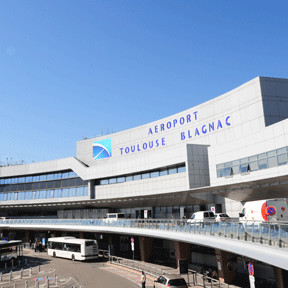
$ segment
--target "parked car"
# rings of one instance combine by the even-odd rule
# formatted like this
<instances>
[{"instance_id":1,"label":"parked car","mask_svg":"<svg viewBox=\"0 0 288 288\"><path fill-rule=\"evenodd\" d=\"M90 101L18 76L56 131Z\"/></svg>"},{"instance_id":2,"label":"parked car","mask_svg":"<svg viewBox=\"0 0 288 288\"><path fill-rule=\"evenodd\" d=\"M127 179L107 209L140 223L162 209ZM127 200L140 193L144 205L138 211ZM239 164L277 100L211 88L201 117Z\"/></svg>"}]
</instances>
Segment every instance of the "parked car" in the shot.
<instances>
[{"instance_id":1,"label":"parked car","mask_svg":"<svg viewBox=\"0 0 288 288\"><path fill-rule=\"evenodd\" d=\"M161 288L165 287L176 288L187 288L188 286L184 278L183 278L179 275L170 274L166 274L158 277L158 279L154 281L154 288Z\"/></svg>"},{"instance_id":2,"label":"parked car","mask_svg":"<svg viewBox=\"0 0 288 288\"><path fill-rule=\"evenodd\" d=\"M187 220L187 223L191 224L196 223L210 222L214 222L215 220L215 214L211 211L198 211L193 214L190 219Z\"/></svg>"},{"instance_id":3,"label":"parked car","mask_svg":"<svg viewBox=\"0 0 288 288\"><path fill-rule=\"evenodd\" d=\"M231 221L231 218L225 213L216 213L215 216L215 221L218 222L227 222Z\"/></svg>"}]
</instances>

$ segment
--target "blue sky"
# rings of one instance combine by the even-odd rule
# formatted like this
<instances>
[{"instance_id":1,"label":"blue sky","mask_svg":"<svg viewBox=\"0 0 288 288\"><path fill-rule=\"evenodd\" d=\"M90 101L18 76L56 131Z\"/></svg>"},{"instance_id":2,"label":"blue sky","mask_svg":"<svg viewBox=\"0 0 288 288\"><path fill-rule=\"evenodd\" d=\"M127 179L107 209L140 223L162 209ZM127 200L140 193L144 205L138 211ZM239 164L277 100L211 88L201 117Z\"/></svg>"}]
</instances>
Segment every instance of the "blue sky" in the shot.
<instances>
[{"instance_id":1,"label":"blue sky","mask_svg":"<svg viewBox=\"0 0 288 288\"><path fill-rule=\"evenodd\" d=\"M154 121L185 110L218 96L258 76L287 78L288 56L288 5L286 1L272 1L171 0L58 0L2 1L0 3L0 96L1 102L0 125L1 129L0 144L0 163L24 161L28 163L76 156L76 142L85 137L91 138L102 133L121 131Z\"/></svg>"}]
</instances>

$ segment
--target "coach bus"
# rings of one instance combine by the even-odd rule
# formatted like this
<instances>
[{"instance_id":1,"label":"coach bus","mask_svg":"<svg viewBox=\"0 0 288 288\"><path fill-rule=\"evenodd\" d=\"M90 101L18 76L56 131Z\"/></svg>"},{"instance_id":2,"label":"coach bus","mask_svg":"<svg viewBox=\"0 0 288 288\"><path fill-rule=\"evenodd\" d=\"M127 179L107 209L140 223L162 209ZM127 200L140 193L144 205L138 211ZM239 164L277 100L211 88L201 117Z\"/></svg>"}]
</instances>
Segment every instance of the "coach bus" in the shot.
<instances>
[{"instance_id":1,"label":"coach bus","mask_svg":"<svg viewBox=\"0 0 288 288\"><path fill-rule=\"evenodd\" d=\"M1 266L4 266L5 263L12 263L16 264L16 261L22 259L23 253L23 245L22 240L10 240L12 241L1 240L0 243L0 258Z\"/></svg>"},{"instance_id":2,"label":"coach bus","mask_svg":"<svg viewBox=\"0 0 288 288\"><path fill-rule=\"evenodd\" d=\"M98 244L96 240L90 239L81 239L73 237L54 237L48 239L48 244L47 248L48 255L55 257L67 258L67 259L83 261L83 260L94 259L98 258Z\"/></svg>"}]
</instances>

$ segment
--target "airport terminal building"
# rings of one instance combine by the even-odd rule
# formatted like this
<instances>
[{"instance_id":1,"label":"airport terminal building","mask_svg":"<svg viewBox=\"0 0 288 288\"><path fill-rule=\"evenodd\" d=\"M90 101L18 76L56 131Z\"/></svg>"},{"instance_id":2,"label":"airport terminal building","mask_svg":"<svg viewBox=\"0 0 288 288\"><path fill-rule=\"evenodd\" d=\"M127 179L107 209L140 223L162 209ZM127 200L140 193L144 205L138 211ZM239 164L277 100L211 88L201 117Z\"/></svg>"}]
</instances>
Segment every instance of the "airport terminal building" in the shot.
<instances>
[{"instance_id":1,"label":"airport terminal building","mask_svg":"<svg viewBox=\"0 0 288 288\"><path fill-rule=\"evenodd\" d=\"M237 217L245 201L272 198L288 198L288 79L257 77L231 91L202 104L166 118L131 129L91 139L82 140L77 143L77 156L73 157L29 164L0 167L0 200L1 216L17 217L50 216L61 218L101 218L108 212L123 212L127 218L175 218L190 217L194 211L215 209L216 212L226 212L233 217Z\"/></svg>"}]
</instances>

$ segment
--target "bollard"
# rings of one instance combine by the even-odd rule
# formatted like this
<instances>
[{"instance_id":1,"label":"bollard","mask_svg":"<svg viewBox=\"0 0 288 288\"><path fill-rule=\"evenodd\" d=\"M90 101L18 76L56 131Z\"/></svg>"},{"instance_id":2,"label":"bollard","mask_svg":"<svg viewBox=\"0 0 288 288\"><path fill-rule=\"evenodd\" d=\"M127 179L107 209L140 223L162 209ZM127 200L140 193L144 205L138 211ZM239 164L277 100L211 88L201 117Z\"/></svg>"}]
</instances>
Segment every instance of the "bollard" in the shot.
<instances>
[{"instance_id":1,"label":"bollard","mask_svg":"<svg viewBox=\"0 0 288 288\"><path fill-rule=\"evenodd\" d=\"M57 287L58 283L58 278L56 274L55 275L55 284Z\"/></svg>"},{"instance_id":2,"label":"bollard","mask_svg":"<svg viewBox=\"0 0 288 288\"><path fill-rule=\"evenodd\" d=\"M12 271L10 271L9 276L9 281L13 280L12 279Z\"/></svg>"},{"instance_id":3,"label":"bollard","mask_svg":"<svg viewBox=\"0 0 288 288\"><path fill-rule=\"evenodd\" d=\"M32 275L32 267L30 267L29 272L29 277L33 276Z\"/></svg>"},{"instance_id":4,"label":"bollard","mask_svg":"<svg viewBox=\"0 0 288 288\"><path fill-rule=\"evenodd\" d=\"M46 287L49 288L49 280L47 276Z\"/></svg>"},{"instance_id":5,"label":"bollard","mask_svg":"<svg viewBox=\"0 0 288 288\"><path fill-rule=\"evenodd\" d=\"M22 279L23 275L23 269L21 269L20 272L20 279Z\"/></svg>"}]
</instances>

